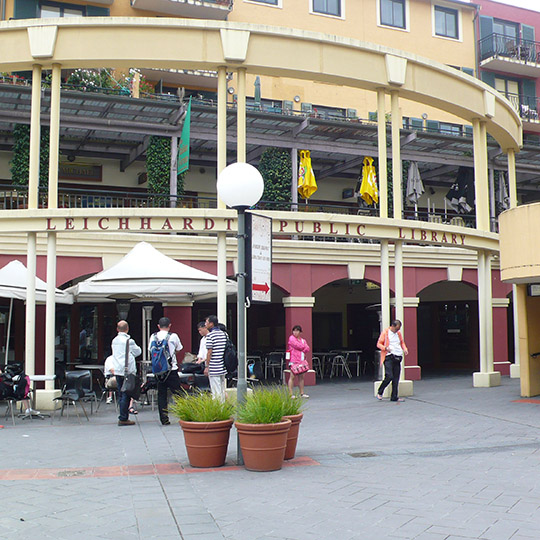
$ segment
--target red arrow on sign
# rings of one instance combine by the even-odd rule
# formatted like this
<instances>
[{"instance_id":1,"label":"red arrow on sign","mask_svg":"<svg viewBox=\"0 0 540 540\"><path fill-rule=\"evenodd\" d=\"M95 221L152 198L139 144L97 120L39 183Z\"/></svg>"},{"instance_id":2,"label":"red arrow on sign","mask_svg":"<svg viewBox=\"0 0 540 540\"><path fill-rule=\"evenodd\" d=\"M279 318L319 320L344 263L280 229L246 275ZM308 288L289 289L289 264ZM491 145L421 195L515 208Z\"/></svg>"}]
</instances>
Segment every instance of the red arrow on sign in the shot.
<instances>
[{"instance_id":1,"label":"red arrow on sign","mask_svg":"<svg viewBox=\"0 0 540 540\"><path fill-rule=\"evenodd\" d=\"M263 284L255 284L255 282L252 286L252 289L255 291L261 291L267 294L270 289L267 283Z\"/></svg>"}]
</instances>

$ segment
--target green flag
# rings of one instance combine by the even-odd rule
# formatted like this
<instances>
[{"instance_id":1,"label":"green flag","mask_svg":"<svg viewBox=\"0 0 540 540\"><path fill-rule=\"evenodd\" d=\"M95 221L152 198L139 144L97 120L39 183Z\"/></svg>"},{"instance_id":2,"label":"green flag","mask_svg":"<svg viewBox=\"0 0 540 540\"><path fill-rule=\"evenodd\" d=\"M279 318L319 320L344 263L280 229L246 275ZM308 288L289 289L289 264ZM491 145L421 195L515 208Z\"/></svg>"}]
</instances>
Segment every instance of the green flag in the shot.
<instances>
[{"instance_id":1,"label":"green flag","mask_svg":"<svg viewBox=\"0 0 540 540\"><path fill-rule=\"evenodd\" d=\"M191 97L190 97L184 122L179 143L178 152L177 174L179 175L189 169L190 138L190 128L191 106Z\"/></svg>"}]
</instances>

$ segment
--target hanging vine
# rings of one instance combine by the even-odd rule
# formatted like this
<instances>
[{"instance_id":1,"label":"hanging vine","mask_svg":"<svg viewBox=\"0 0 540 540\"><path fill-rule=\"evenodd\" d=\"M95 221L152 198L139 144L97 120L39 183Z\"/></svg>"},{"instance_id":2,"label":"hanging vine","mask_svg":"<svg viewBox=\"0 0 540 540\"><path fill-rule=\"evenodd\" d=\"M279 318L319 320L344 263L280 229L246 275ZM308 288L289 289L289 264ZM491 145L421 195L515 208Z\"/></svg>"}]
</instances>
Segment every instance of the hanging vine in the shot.
<instances>
[{"instance_id":1,"label":"hanging vine","mask_svg":"<svg viewBox=\"0 0 540 540\"><path fill-rule=\"evenodd\" d=\"M30 133L30 126L18 124L14 126L13 133L14 142L13 147L13 156L10 162L10 168L13 184L27 187L29 180ZM48 185L49 163L49 127L41 126L40 149L39 178L39 185L40 189L46 189Z\"/></svg>"},{"instance_id":2,"label":"hanging vine","mask_svg":"<svg viewBox=\"0 0 540 540\"><path fill-rule=\"evenodd\" d=\"M264 180L264 191L262 197L263 201L290 203L291 199L291 159L290 152L277 148L267 148L262 155L259 164L259 170ZM282 204L283 208L288 208L289 204Z\"/></svg>"},{"instance_id":3,"label":"hanging vine","mask_svg":"<svg viewBox=\"0 0 540 540\"><path fill-rule=\"evenodd\" d=\"M171 141L170 137L151 136L148 148L146 152L146 166L148 182L148 192L156 196L154 199L162 203L167 200L170 193L170 174L171 152ZM185 172L177 176L177 193L178 199L184 195Z\"/></svg>"}]
</instances>

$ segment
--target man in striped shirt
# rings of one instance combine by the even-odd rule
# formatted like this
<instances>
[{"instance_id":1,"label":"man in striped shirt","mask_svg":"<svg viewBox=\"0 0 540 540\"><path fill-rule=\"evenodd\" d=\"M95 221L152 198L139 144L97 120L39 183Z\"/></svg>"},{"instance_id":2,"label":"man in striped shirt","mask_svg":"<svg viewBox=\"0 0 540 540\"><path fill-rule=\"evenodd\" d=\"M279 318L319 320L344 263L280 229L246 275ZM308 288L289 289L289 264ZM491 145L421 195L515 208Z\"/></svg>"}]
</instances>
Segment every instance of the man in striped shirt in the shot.
<instances>
[{"instance_id":1,"label":"man in striped shirt","mask_svg":"<svg viewBox=\"0 0 540 540\"><path fill-rule=\"evenodd\" d=\"M205 324L209 332L206 338L206 346L207 350L205 374L209 377L210 386L213 397L221 401L225 401L226 391L226 383L225 379L226 369L224 363L224 354L227 341L227 335L219 328L217 316L211 315L206 319Z\"/></svg>"}]
</instances>

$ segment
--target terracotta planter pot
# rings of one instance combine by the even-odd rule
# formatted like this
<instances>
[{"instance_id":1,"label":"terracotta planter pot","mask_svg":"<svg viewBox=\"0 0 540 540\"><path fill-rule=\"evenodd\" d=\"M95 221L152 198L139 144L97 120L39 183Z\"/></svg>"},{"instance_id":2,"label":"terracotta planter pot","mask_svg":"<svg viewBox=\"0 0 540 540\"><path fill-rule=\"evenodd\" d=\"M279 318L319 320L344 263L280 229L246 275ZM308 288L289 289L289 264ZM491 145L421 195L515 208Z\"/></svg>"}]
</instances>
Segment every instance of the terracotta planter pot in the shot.
<instances>
[{"instance_id":1,"label":"terracotta planter pot","mask_svg":"<svg viewBox=\"0 0 540 540\"><path fill-rule=\"evenodd\" d=\"M284 459L289 460L294 458L297 444L300 423L303 417L303 413L299 413L301 414L284 416L283 419L290 419L292 423L289 431L287 439L287 444Z\"/></svg>"},{"instance_id":2,"label":"terracotta planter pot","mask_svg":"<svg viewBox=\"0 0 540 540\"><path fill-rule=\"evenodd\" d=\"M283 463L288 434L291 424L291 420L287 419L278 423L272 424L245 424L237 422L235 423L239 436L239 441L246 469L253 471L272 471L281 469Z\"/></svg>"},{"instance_id":3,"label":"terracotta planter pot","mask_svg":"<svg viewBox=\"0 0 540 540\"><path fill-rule=\"evenodd\" d=\"M230 432L233 423L233 419L214 422L199 422L179 421L183 431L189 462L192 467L209 468L222 466L225 462Z\"/></svg>"}]
</instances>

